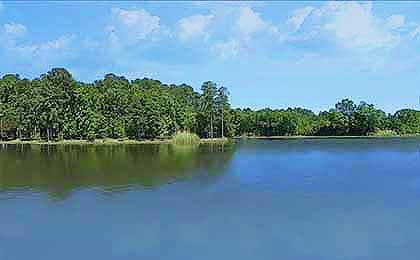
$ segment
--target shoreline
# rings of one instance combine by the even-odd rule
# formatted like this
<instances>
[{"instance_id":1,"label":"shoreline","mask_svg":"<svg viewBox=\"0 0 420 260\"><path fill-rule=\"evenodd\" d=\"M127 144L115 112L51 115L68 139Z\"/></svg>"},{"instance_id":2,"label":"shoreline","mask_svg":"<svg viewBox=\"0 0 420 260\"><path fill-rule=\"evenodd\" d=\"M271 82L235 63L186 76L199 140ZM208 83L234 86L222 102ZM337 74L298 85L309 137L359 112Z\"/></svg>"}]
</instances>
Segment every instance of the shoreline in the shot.
<instances>
[{"instance_id":1,"label":"shoreline","mask_svg":"<svg viewBox=\"0 0 420 260\"><path fill-rule=\"evenodd\" d=\"M159 140L160 139L152 140L134 140L126 139L122 140L107 138L105 139L97 139L91 142L86 140L72 140L50 141L50 142L43 140L21 140L17 139L8 141L0 141L0 145L94 145L98 146L103 145L133 145L156 144L171 144L171 139ZM200 144L215 143L223 143L227 142L232 139L226 138L217 138L209 139L200 139Z\"/></svg>"},{"instance_id":2,"label":"shoreline","mask_svg":"<svg viewBox=\"0 0 420 260\"><path fill-rule=\"evenodd\" d=\"M171 139L167 139L161 140L157 139L153 140L134 140L126 139L122 140L107 138L105 139L97 139L91 142L86 140L70 140L52 141L48 142L44 140L21 140L17 139L8 141L0 141L0 145L93 145L97 146L106 145L134 145L167 144L171 144ZM394 135L392 136L248 136L228 138L214 138L212 139L208 138L200 139L199 144L217 144L224 143L235 140L306 140L329 139L381 139L402 138L400 139L409 138L420 138L420 135Z\"/></svg>"},{"instance_id":3,"label":"shoreline","mask_svg":"<svg viewBox=\"0 0 420 260\"><path fill-rule=\"evenodd\" d=\"M383 135L385 136L251 136L239 137L235 137L235 139L251 139L258 140L256 139L267 140L288 140L309 139L376 139L397 138L420 138L420 135L395 135L387 136Z\"/></svg>"}]
</instances>

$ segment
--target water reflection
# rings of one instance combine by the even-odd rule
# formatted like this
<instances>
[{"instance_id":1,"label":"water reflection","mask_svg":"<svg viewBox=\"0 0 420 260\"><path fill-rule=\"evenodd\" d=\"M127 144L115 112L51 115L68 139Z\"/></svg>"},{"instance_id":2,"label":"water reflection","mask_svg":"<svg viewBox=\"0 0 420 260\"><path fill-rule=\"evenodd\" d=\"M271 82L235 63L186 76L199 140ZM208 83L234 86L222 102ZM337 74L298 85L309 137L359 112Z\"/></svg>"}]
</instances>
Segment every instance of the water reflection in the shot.
<instances>
[{"instance_id":1,"label":"water reflection","mask_svg":"<svg viewBox=\"0 0 420 260\"><path fill-rule=\"evenodd\" d=\"M194 147L183 147L168 145L84 146L59 146L45 145L41 146L19 145L13 145L3 146L0 150L0 192L17 195L22 190L44 191L57 200L65 198L73 191L88 188L96 188L103 192L114 192L135 189L149 189L181 179L190 178L199 175L207 175L210 179L223 174L234 152L234 144L214 145L207 144Z\"/></svg>"},{"instance_id":2,"label":"water reflection","mask_svg":"<svg viewBox=\"0 0 420 260\"><path fill-rule=\"evenodd\" d=\"M276 152L291 153L304 153L312 151L319 151L325 153L340 153L375 152L381 152L385 151L390 152L403 152L412 153L418 151L420 154L420 137L412 137L402 138L398 137L380 138L339 138L325 139L275 139L271 140L267 139L262 140L244 139L238 143L238 149L250 152L253 152L257 150L268 153Z\"/></svg>"}]
</instances>

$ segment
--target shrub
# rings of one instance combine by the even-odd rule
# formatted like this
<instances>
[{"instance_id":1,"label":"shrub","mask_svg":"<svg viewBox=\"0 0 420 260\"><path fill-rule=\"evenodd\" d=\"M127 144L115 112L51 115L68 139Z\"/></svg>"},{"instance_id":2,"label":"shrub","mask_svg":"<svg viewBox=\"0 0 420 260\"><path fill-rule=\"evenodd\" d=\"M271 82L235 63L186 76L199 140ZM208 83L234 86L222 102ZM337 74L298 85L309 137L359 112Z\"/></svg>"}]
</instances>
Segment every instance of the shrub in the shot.
<instances>
[{"instance_id":1,"label":"shrub","mask_svg":"<svg viewBox=\"0 0 420 260\"><path fill-rule=\"evenodd\" d=\"M95 141L96 137L96 135L94 133L90 132L87 134L87 139L90 143L91 142Z\"/></svg>"},{"instance_id":2,"label":"shrub","mask_svg":"<svg viewBox=\"0 0 420 260\"><path fill-rule=\"evenodd\" d=\"M398 135L397 132L396 132L392 130L377 130L377 131L370 133L369 132L369 136L385 136L383 137L390 136L396 136Z\"/></svg>"}]
</instances>

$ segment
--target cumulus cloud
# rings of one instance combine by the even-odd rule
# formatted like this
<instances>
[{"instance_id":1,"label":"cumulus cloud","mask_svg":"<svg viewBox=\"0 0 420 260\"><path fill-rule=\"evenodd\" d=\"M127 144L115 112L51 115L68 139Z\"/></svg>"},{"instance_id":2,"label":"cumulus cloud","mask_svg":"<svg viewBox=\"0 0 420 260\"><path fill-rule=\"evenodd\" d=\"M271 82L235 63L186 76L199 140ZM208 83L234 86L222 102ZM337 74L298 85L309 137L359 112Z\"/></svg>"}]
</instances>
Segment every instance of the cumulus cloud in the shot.
<instances>
[{"instance_id":1,"label":"cumulus cloud","mask_svg":"<svg viewBox=\"0 0 420 260\"><path fill-rule=\"evenodd\" d=\"M249 54L257 51L268 42L276 41L280 33L278 28L269 22L264 20L259 13L255 11L249 6L240 6L239 8L229 9L230 13L225 13L225 22L221 23L225 32L230 32L230 34L223 33L227 38L217 41L211 48L213 52L217 54L218 57L225 59L237 56L241 52L247 51ZM231 31L227 29L231 27Z\"/></svg>"},{"instance_id":2,"label":"cumulus cloud","mask_svg":"<svg viewBox=\"0 0 420 260\"><path fill-rule=\"evenodd\" d=\"M235 39L231 39L231 40L224 42L219 42L215 44L212 48L213 52L215 52L220 58L225 59L230 57L234 57L238 55L240 46L239 43L239 41Z\"/></svg>"},{"instance_id":3,"label":"cumulus cloud","mask_svg":"<svg viewBox=\"0 0 420 260\"><path fill-rule=\"evenodd\" d=\"M236 24L237 30L238 28L239 33L248 38L253 34L262 30L267 27L267 25L260 16L260 14L254 11L254 10L247 6L242 6L239 10L239 15Z\"/></svg>"},{"instance_id":4,"label":"cumulus cloud","mask_svg":"<svg viewBox=\"0 0 420 260\"><path fill-rule=\"evenodd\" d=\"M400 41L400 35L393 30L397 29L403 26L405 22L405 17L400 15L395 15L391 16L386 20L374 15L372 8L372 3L344 2L330 2L318 8L308 7L296 10L293 17L289 18L289 23L295 26L295 30L302 28L304 23L309 24L297 33L299 33L316 37L322 35L335 40L338 45L345 48L352 48L371 49L386 48L396 46Z\"/></svg>"},{"instance_id":5,"label":"cumulus cloud","mask_svg":"<svg viewBox=\"0 0 420 260\"><path fill-rule=\"evenodd\" d=\"M386 30L375 17L372 12L372 4L361 4L352 2L350 3L343 3L333 15L333 19L330 23L326 24L325 28L334 32L338 39L347 47L358 47L373 48L388 47L394 45L399 39L399 37Z\"/></svg>"},{"instance_id":6,"label":"cumulus cloud","mask_svg":"<svg viewBox=\"0 0 420 260\"><path fill-rule=\"evenodd\" d=\"M131 9L113 8L111 11L111 23L104 29L109 38L112 43L117 44L121 43L132 44L158 33L161 27L160 24L160 17L152 15L143 9Z\"/></svg>"},{"instance_id":7,"label":"cumulus cloud","mask_svg":"<svg viewBox=\"0 0 420 260\"><path fill-rule=\"evenodd\" d=\"M210 37L210 33L208 29L211 24L212 20L214 19L214 15L210 14L211 15L203 15L199 14L180 19L177 24L178 30L178 35L180 39L185 41L198 38L199 37L203 37L205 41Z\"/></svg>"}]
</instances>

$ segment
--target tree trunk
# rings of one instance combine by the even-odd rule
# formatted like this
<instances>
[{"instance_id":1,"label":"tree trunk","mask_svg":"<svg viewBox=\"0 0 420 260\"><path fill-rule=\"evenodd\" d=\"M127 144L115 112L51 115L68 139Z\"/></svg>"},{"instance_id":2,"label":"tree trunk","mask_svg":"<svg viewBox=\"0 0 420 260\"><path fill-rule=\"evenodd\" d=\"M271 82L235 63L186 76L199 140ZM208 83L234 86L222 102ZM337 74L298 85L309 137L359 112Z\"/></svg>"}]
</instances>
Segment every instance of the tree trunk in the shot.
<instances>
[{"instance_id":1,"label":"tree trunk","mask_svg":"<svg viewBox=\"0 0 420 260\"><path fill-rule=\"evenodd\" d=\"M222 113L221 128L221 135L223 139L224 137L224 118L223 107L222 109Z\"/></svg>"},{"instance_id":2,"label":"tree trunk","mask_svg":"<svg viewBox=\"0 0 420 260\"><path fill-rule=\"evenodd\" d=\"M210 138L213 139L213 115L211 112L210 121Z\"/></svg>"},{"instance_id":3,"label":"tree trunk","mask_svg":"<svg viewBox=\"0 0 420 260\"><path fill-rule=\"evenodd\" d=\"M3 118L1 118L0 121L0 132L1 130L0 135L0 140L3 140Z\"/></svg>"},{"instance_id":4,"label":"tree trunk","mask_svg":"<svg viewBox=\"0 0 420 260\"><path fill-rule=\"evenodd\" d=\"M51 141L50 140L50 130L51 129L47 128L47 142Z\"/></svg>"}]
</instances>

